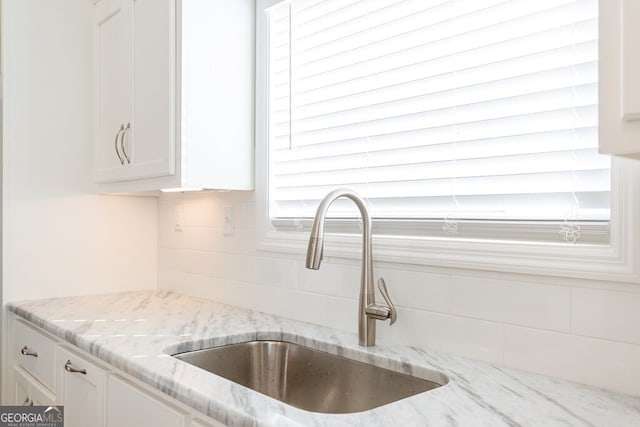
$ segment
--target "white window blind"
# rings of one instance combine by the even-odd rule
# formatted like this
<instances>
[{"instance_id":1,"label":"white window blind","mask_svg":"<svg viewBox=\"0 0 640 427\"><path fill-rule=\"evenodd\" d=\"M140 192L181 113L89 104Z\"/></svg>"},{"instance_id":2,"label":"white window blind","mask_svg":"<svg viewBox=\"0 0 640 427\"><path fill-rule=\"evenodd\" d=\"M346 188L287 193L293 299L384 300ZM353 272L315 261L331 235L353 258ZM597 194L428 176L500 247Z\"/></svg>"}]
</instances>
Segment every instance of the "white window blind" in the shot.
<instances>
[{"instance_id":1,"label":"white window blind","mask_svg":"<svg viewBox=\"0 0 640 427\"><path fill-rule=\"evenodd\" d=\"M519 223L525 222L554 223L553 235L573 242L591 226L606 228L609 217L610 159L597 153L598 3L594 0L431 0L290 0L269 8L269 215L277 227L294 221L298 226L313 215L321 198L336 187L353 188L369 201L374 219L427 221L438 234L458 234L458 223L476 224L475 229L487 230L491 221ZM348 201L331 208L330 213L337 217L354 217L357 212Z\"/></svg>"}]
</instances>

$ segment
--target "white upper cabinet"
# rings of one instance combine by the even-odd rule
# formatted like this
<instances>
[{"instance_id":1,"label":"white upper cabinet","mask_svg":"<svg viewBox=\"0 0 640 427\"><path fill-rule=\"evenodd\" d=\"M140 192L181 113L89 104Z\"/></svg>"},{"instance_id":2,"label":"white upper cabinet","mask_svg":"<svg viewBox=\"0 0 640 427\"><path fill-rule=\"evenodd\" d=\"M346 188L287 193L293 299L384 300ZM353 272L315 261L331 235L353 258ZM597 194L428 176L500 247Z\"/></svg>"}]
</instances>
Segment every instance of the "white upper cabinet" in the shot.
<instances>
[{"instance_id":1,"label":"white upper cabinet","mask_svg":"<svg viewBox=\"0 0 640 427\"><path fill-rule=\"evenodd\" d=\"M640 57L636 43L640 40L640 3L636 0L612 0L600 2L599 59L599 141L601 152L640 159Z\"/></svg>"},{"instance_id":2,"label":"white upper cabinet","mask_svg":"<svg viewBox=\"0 0 640 427\"><path fill-rule=\"evenodd\" d=\"M253 102L254 2L250 0L227 2L204 0L102 0L96 4L94 33L95 43L95 108L94 175L98 192L138 192L180 187L253 190Z\"/></svg>"},{"instance_id":3,"label":"white upper cabinet","mask_svg":"<svg viewBox=\"0 0 640 427\"><path fill-rule=\"evenodd\" d=\"M124 0L113 0L100 3L100 11L97 16L95 32L96 64L96 109L98 113L96 119L96 133L97 143L95 147L95 180L100 181L105 181L109 179L116 179L122 171L123 164L120 143L124 128L120 129L123 124L130 120L132 113L132 51L133 47L130 20L131 9L124 7Z\"/></svg>"}]
</instances>

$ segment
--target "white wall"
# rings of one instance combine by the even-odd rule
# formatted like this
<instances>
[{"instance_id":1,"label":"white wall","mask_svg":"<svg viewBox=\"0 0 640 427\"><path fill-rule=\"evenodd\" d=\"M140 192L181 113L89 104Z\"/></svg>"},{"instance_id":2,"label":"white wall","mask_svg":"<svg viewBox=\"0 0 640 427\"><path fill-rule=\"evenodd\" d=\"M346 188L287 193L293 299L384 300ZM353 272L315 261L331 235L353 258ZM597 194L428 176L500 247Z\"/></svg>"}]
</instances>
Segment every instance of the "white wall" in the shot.
<instances>
[{"instance_id":1,"label":"white wall","mask_svg":"<svg viewBox=\"0 0 640 427\"><path fill-rule=\"evenodd\" d=\"M4 258L3 287L4 301L149 288L155 288L157 281L157 199L95 195L92 183L92 3L86 0L4 0L2 22L4 107L3 162L3 198L4 206L3 239Z\"/></svg>"},{"instance_id":2,"label":"white wall","mask_svg":"<svg viewBox=\"0 0 640 427\"><path fill-rule=\"evenodd\" d=\"M375 274L385 277L392 298L398 306L399 318L394 326L378 323L378 342L394 342L439 350L510 367L546 374L640 396L640 284L623 284L445 268L422 267L413 265L377 263ZM160 201L159 222L159 287L353 332L357 329L357 299L359 288L359 261L338 260L327 253L320 271L312 271L304 269L304 254L290 255L256 251L255 197L253 193L230 192L163 195ZM224 204L231 204L235 211L235 232L233 236L224 236L222 219ZM183 230L176 231L176 216Z\"/></svg>"}]
</instances>

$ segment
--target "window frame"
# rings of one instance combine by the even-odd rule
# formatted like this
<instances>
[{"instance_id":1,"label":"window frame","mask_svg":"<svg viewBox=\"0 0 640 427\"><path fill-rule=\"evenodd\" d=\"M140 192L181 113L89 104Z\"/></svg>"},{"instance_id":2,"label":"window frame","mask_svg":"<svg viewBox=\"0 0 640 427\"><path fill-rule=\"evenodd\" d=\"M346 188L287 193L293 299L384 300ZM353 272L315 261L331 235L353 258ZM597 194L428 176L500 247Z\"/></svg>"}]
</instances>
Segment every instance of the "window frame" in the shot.
<instances>
[{"instance_id":1,"label":"window frame","mask_svg":"<svg viewBox=\"0 0 640 427\"><path fill-rule=\"evenodd\" d=\"M393 235L393 224L386 222L385 229L390 230L389 234L373 236L373 256L375 261L406 264L552 276L625 282L640 282L640 258L635 244L640 240L640 230L633 220L640 207L637 182L640 182L640 169L633 160L612 158L611 181L611 217L609 223L609 242L605 244L575 244L560 242L502 240L500 234L491 239L454 237L419 237ZM264 10L285 0L257 0L256 19L256 201L258 244L259 250L302 255L307 251L308 232L274 230L269 215L268 83L268 24ZM361 238L358 234L328 233L324 253L328 257L359 259L361 255ZM600 22L601 37L616 23ZM406 225L398 221L397 230L406 229Z\"/></svg>"}]
</instances>

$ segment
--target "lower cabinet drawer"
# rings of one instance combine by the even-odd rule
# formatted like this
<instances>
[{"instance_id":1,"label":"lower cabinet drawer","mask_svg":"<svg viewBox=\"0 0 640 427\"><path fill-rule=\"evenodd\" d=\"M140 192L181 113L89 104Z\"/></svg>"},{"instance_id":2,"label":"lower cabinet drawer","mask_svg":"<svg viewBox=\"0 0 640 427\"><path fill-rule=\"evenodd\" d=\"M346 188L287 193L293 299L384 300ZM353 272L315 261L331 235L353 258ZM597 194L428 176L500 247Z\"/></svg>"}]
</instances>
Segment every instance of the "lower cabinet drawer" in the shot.
<instances>
[{"instance_id":1,"label":"lower cabinet drawer","mask_svg":"<svg viewBox=\"0 0 640 427\"><path fill-rule=\"evenodd\" d=\"M53 340L26 324L20 320L16 320L14 324L14 334L11 351L14 359L16 363L31 373L49 388L54 389L55 369L55 348L56 344Z\"/></svg>"},{"instance_id":2,"label":"lower cabinet drawer","mask_svg":"<svg viewBox=\"0 0 640 427\"><path fill-rule=\"evenodd\" d=\"M33 406L34 405L53 405L55 401L55 395L41 384L30 374L20 367L14 366L12 374L13 376L13 382L11 386L12 390L10 390L11 396L10 402L15 405Z\"/></svg>"}]
</instances>

